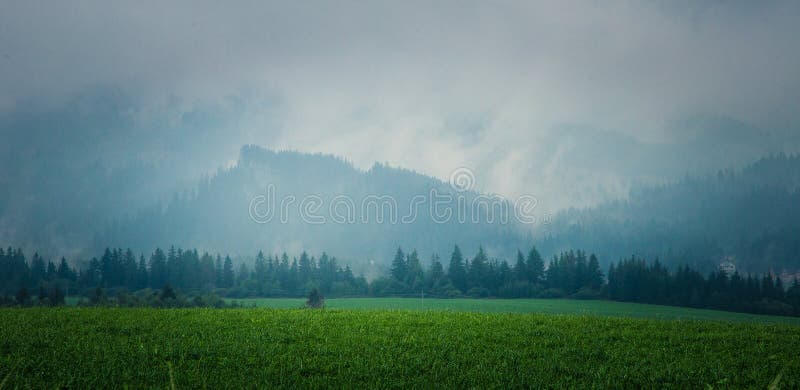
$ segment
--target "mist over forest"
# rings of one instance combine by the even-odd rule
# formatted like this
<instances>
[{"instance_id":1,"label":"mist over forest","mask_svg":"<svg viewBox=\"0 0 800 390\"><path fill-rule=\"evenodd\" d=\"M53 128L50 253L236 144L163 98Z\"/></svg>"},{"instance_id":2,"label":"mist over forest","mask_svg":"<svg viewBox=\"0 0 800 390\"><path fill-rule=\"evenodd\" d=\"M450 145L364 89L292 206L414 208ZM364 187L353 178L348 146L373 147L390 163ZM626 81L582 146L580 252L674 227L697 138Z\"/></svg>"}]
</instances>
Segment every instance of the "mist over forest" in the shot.
<instances>
[{"instance_id":1,"label":"mist over forest","mask_svg":"<svg viewBox=\"0 0 800 390\"><path fill-rule=\"evenodd\" d=\"M287 388L503 388L738 388L800 389L800 0L506 0L344 1L78 0L64 1L0 0L0 388Z\"/></svg>"},{"instance_id":2,"label":"mist over forest","mask_svg":"<svg viewBox=\"0 0 800 390\"><path fill-rule=\"evenodd\" d=\"M180 168L139 162L110 169L95 160L91 170L63 174L34 182L21 181L3 194L18 197L5 203L2 218L6 243L22 242L25 249L54 257L66 256L82 266L106 247L132 248L136 253L148 253L155 247L177 246L233 255L241 261L250 262L259 250L269 253L330 252L340 257L361 273L374 277L387 271L392 251L399 246L418 250L424 258L447 254L456 243L470 253L483 246L492 257L511 259L519 249L535 244L547 258L571 248L589 248L598 255L603 266L631 255L660 260L670 268L688 264L703 271L714 271L722 262L734 262L742 272L778 272L800 268L797 243L800 158L795 155L773 154L737 169L720 169L716 173L678 178L659 184L637 185L625 196L591 206L558 210L554 213L532 209L533 222L523 223L511 215L505 223L485 208L474 209L472 201L483 194L473 189L466 193L456 192L448 182L402 168L378 163L363 171L342 157L242 146L237 162L197 178L169 181L161 177ZM465 196L464 224L454 217L442 224L431 216L431 191L450 196ZM327 223L309 223L302 218L299 201L310 194L322 201L319 213ZM252 216L253 198L266 195L272 186L271 220L261 224ZM329 205L344 195L358 211L345 222L335 222ZM287 195L296 198L283 222L279 204ZM362 200L375 195L374 209L362 208ZM389 197L395 206L392 212L384 208L384 197ZM20 195L38 187L36 196ZM414 205L413 197L423 195L423 202ZM513 215L513 199L504 199ZM414 220L404 221L414 207ZM451 211L458 211L454 202L449 203Z\"/></svg>"},{"instance_id":3,"label":"mist over forest","mask_svg":"<svg viewBox=\"0 0 800 390\"><path fill-rule=\"evenodd\" d=\"M456 243L472 254L482 246L491 258L512 259L517 251L535 244L546 258L576 247L597 253L601 266L634 255L658 259L673 268L684 263L708 272L729 261L745 272L797 272L797 153L800 149L798 110L800 58L792 34L798 11L796 4L781 1L755 5L746 3L588 5L560 22L545 16L564 13L565 6L549 4L434 6L422 18L412 5L319 6L313 13L297 5L259 6L247 11L207 4L187 15L178 4L134 11L128 3L77 12L66 4L38 7L23 3L3 4L0 26L0 243L81 266L110 246L149 255L155 247L179 246L232 255L239 261L252 261L257 252L329 252L371 277L384 273L397 246L418 250L423 259L447 254ZM402 215L416 197L434 190L471 200L496 193L512 204L522 196L536 199L529 222L488 223L490 211L467 208L461 217L477 223L435 223L430 216L430 198L412 223L377 222L309 224L301 220L296 203L288 222L255 223L249 209L254 198L264 195L273 184L278 198L317 196L327 206L339 195L359 201L370 195L392 197ZM450 175L465 167L472 176L468 192L453 191ZM392 14L383 21L364 16Z\"/></svg>"}]
</instances>

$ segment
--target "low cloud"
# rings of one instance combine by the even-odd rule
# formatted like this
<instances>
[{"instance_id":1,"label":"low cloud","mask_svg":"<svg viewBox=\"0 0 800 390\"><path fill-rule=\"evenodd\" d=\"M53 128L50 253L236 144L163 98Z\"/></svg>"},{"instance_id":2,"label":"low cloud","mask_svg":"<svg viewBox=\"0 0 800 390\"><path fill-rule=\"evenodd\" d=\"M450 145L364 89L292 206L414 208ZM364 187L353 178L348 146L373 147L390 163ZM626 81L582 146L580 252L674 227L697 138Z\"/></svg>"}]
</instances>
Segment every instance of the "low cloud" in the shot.
<instances>
[{"instance_id":1,"label":"low cloud","mask_svg":"<svg viewBox=\"0 0 800 390\"><path fill-rule=\"evenodd\" d=\"M666 180L683 174L733 166L770 152L799 150L800 52L796 48L800 7L797 2L551 2L444 2L364 3L320 2L288 4L256 2L231 5L212 2L135 3L79 2L41 4L9 1L0 5L0 113L6 145L24 145L34 151L73 147L88 136L104 145L102 160L112 164L127 160L172 161L167 155L181 151L193 156L180 174L193 177L235 160L238 147L244 144L342 155L364 170L379 160L444 178L457 166L473 167L481 189L513 196L528 192L541 198L542 206L553 210L623 196L632 183ZM59 136L29 137L31 120ZM101 153L89 144L92 155Z\"/></svg>"}]
</instances>

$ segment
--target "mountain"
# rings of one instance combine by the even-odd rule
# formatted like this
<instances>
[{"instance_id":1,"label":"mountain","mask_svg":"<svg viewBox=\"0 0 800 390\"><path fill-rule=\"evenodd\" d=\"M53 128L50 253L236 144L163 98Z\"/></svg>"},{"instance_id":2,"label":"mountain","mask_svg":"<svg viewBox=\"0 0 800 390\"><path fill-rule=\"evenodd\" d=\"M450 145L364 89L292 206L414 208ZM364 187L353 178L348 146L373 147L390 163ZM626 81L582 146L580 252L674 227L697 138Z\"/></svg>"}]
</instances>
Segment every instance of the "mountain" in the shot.
<instances>
[{"instance_id":1,"label":"mountain","mask_svg":"<svg viewBox=\"0 0 800 390\"><path fill-rule=\"evenodd\" d=\"M407 170L379 164L362 171L341 158L329 155L269 150L254 146L244 146L236 162L190 185L164 164L126 163L112 167L91 158L75 164L42 163L22 170L0 169L0 241L32 252L85 260L108 247L129 248L147 254L155 247L181 246L251 258L261 249L268 253L329 252L369 276L383 272L398 245L407 250L417 249L423 261L434 254L446 259L456 243L468 257L482 246L492 256L513 259L517 249L527 249L534 243L546 257L573 248L596 253L603 265L633 255L655 258L670 266L688 264L702 271L714 270L723 262L731 262L742 272L797 271L800 264L800 156L773 155L738 170L725 170L709 176L689 176L671 183L632 190L627 198L588 208L561 210L548 224L522 225L511 215L505 223L489 220L489 209L500 203L514 212L508 201L473 208L485 195L452 187L449 183ZM451 197L440 210L431 210L434 197ZM448 221L438 221L441 212L451 213ZM416 217L408 220L411 209L416 210ZM377 219L379 206L384 220Z\"/></svg>"},{"instance_id":2,"label":"mountain","mask_svg":"<svg viewBox=\"0 0 800 390\"><path fill-rule=\"evenodd\" d=\"M487 209L472 206L481 195L471 191L459 192L448 183L407 170L377 164L367 171L358 170L350 163L334 156L283 151L278 152L245 145L236 164L202 180L195 190L176 197L164 207L150 207L128 218L122 218L96 235L96 247L111 246L131 247L142 251L173 245L251 257L260 250L270 253L309 251L315 253L326 251L346 260L357 270L368 272L383 270L399 245L408 250L417 249L425 259L436 253L443 257L448 256L456 243L467 253L475 253L481 245L492 255L510 258L518 248L528 248L532 243L522 227L512 216L504 224L498 218L490 222ZM451 197L436 213L432 214L433 197ZM457 211L459 198L464 202L463 212ZM451 215L449 221L443 219L449 207ZM418 213L411 219L413 209ZM268 222L269 209L273 212Z\"/></svg>"},{"instance_id":3,"label":"mountain","mask_svg":"<svg viewBox=\"0 0 800 390\"><path fill-rule=\"evenodd\" d=\"M97 86L55 105L41 105L19 102L13 110L0 112L0 244L20 247L28 253L36 251L49 257L65 255L70 259L96 253L89 246L96 232L112 221L134 215L146 207L167 202L174 193L195 186L200 175L214 172L219 165L235 157L240 145L233 134L237 131L229 118L245 121L244 108L239 101L204 107L189 105L177 98L158 103L137 98L115 87Z\"/></svg>"},{"instance_id":4,"label":"mountain","mask_svg":"<svg viewBox=\"0 0 800 390\"><path fill-rule=\"evenodd\" d=\"M794 271L800 269L800 157L780 154L764 158L738 171L727 170L703 177L688 177L670 184L641 188L630 193L628 199L605 203L591 208L566 210L556 215L547 231L540 231L538 235L544 254L568 248L586 248L597 253L605 263L633 255L657 258L669 265L689 264L704 270L716 269L721 262L731 262L742 272Z\"/></svg>"}]
</instances>

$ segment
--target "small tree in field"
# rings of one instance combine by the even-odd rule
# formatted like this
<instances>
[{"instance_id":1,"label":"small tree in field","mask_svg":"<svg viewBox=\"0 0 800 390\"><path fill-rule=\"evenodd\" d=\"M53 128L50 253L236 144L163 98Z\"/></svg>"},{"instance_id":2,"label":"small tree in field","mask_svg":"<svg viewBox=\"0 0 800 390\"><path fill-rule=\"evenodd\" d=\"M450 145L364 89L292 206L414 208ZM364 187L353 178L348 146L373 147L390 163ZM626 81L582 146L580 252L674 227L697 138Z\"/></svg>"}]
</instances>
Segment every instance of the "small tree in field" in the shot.
<instances>
[{"instance_id":1,"label":"small tree in field","mask_svg":"<svg viewBox=\"0 0 800 390\"><path fill-rule=\"evenodd\" d=\"M311 290L306 303L306 307L314 309L320 308L324 307L324 297L320 293L317 288Z\"/></svg>"}]
</instances>

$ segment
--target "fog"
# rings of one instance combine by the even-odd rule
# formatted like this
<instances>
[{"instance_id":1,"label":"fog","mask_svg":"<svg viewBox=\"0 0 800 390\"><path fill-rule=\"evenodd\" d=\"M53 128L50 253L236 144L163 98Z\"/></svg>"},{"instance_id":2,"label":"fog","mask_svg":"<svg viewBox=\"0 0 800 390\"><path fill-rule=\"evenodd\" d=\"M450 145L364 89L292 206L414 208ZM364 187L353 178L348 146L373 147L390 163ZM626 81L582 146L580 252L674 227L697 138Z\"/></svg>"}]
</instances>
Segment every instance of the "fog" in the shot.
<instances>
[{"instance_id":1,"label":"fog","mask_svg":"<svg viewBox=\"0 0 800 390\"><path fill-rule=\"evenodd\" d=\"M119 170L136 163L155 167L152 175L139 180L138 203L110 205L132 211L190 188L201 176L236 163L241 145L252 144L270 149L325 153L343 157L363 171L380 161L446 180L455 167L470 167L476 174L478 190L511 196L536 195L541 209L550 212L626 197L632 185L668 182L686 176L742 166L770 153L800 151L800 54L796 42L800 4L790 1L744 2L480 2L418 2L388 3L336 2L283 3L151 2L132 3L7 1L0 4L0 112L3 237L13 237L14 221L26 220L26 205L43 192L71 191L69 178L82 176L90 167Z\"/></svg>"}]
</instances>

